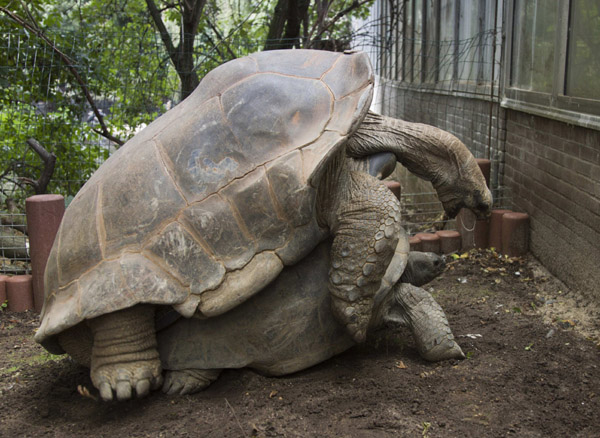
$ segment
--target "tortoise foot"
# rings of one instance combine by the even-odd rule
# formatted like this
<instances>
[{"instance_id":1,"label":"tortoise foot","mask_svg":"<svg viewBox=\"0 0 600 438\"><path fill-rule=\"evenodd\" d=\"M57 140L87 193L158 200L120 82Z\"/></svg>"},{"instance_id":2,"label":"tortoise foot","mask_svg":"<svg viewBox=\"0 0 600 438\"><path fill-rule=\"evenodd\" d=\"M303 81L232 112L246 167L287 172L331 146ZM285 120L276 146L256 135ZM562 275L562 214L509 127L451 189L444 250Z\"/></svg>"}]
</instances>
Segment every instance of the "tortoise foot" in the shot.
<instances>
[{"instance_id":1,"label":"tortoise foot","mask_svg":"<svg viewBox=\"0 0 600 438\"><path fill-rule=\"evenodd\" d=\"M135 395L139 398L145 396L162 385L162 370L158 352L154 324L154 307L142 305L104 315L87 322L93 333L93 341L91 365L91 378L94 385L99 391L102 399L106 401L114 400L115 395L119 401L130 399Z\"/></svg>"},{"instance_id":2,"label":"tortoise foot","mask_svg":"<svg viewBox=\"0 0 600 438\"><path fill-rule=\"evenodd\" d=\"M459 345L452 339L447 336L440 338L433 342L440 342L438 343L428 349L423 348L420 352L421 357L424 359L432 362L450 359L464 359L465 355Z\"/></svg>"},{"instance_id":3,"label":"tortoise foot","mask_svg":"<svg viewBox=\"0 0 600 438\"><path fill-rule=\"evenodd\" d=\"M177 394L182 395L191 394L202 390L208 387L211 383L217 379L221 371L222 370L207 370L186 369L182 370L177 370L167 371L162 389L163 392L169 395Z\"/></svg>"},{"instance_id":4,"label":"tortoise foot","mask_svg":"<svg viewBox=\"0 0 600 438\"><path fill-rule=\"evenodd\" d=\"M394 287L393 301L383 319L409 327L413 335L421 357L429 361L439 361L449 359L461 359L465 357L460 347L455 341L447 319L442 309L432 296L425 290L407 283L397 283Z\"/></svg>"},{"instance_id":5,"label":"tortoise foot","mask_svg":"<svg viewBox=\"0 0 600 438\"><path fill-rule=\"evenodd\" d=\"M91 374L93 383L98 389L103 400L109 401L115 398L120 401L131 399L135 396L139 398L146 396L153 390L159 389L163 381L160 360L157 359L153 360L141 360L124 363L119 363L93 368Z\"/></svg>"}]
</instances>

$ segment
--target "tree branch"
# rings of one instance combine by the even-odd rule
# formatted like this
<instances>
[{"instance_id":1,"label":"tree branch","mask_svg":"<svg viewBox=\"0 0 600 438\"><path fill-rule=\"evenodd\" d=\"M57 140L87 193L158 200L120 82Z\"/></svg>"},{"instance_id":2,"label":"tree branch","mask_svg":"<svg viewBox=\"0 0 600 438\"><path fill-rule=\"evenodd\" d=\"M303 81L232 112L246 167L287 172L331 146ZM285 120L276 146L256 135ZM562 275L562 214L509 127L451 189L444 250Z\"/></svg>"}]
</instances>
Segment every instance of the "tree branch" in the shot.
<instances>
[{"instance_id":1,"label":"tree branch","mask_svg":"<svg viewBox=\"0 0 600 438\"><path fill-rule=\"evenodd\" d=\"M45 34L34 24L29 23L19 16L10 11L4 7L0 7L0 12L4 13L10 18L18 24L33 33L42 40L60 57L76 80L84 94L86 99L90 105L101 127L101 131L100 134L109 140L123 146L124 142L111 134L106 125L104 119L97 106L86 84L83 80L74 66L74 62L65 54L57 48Z\"/></svg>"},{"instance_id":2,"label":"tree branch","mask_svg":"<svg viewBox=\"0 0 600 438\"><path fill-rule=\"evenodd\" d=\"M179 63L179 57L178 52L174 45L170 35L162 19L161 13L157 7L153 0L145 0L149 11L152 18L159 32L162 41L176 69Z\"/></svg>"},{"instance_id":3,"label":"tree branch","mask_svg":"<svg viewBox=\"0 0 600 438\"><path fill-rule=\"evenodd\" d=\"M212 21L207 18L206 22L207 21L210 27L216 35L220 42L224 44L227 51L228 52L231 59L236 59L237 57L231 48L229 44L225 40L222 35Z\"/></svg>"},{"instance_id":4,"label":"tree branch","mask_svg":"<svg viewBox=\"0 0 600 438\"><path fill-rule=\"evenodd\" d=\"M21 181L32 186L37 194L45 194L47 190L47 187L52 177L54 171L56 160L56 156L45 149L38 141L33 138L28 138L27 143L40 157L44 163L44 169L37 181L24 177L19 178Z\"/></svg>"},{"instance_id":5,"label":"tree branch","mask_svg":"<svg viewBox=\"0 0 600 438\"><path fill-rule=\"evenodd\" d=\"M206 0L192 0L190 1L194 1L191 13L190 20L191 28L194 29L194 33L197 31L202 13L204 7L206 3ZM190 0L185 0L186 5Z\"/></svg>"},{"instance_id":6,"label":"tree branch","mask_svg":"<svg viewBox=\"0 0 600 438\"><path fill-rule=\"evenodd\" d=\"M346 15L354 10L359 8L364 5L373 1L374 0L354 0L348 7L339 12L330 20L324 24L321 20L317 20L310 31L309 38L311 46L315 40L320 39L323 33L324 33L338 21ZM315 36L312 36L317 26L319 26L319 30Z\"/></svg>"},{"instance_id":7,"label":"tree branch","mask_svg":"<svg viewBox=\"0 0 600 438\"><path fill-rule=\"evenodd\" d=\"M221 60L223 60L225 59L225 55L224 54L218 47L218 46L207 32L203 32L204 37L205 36L216 51L219 56L220 56Z\"/></svg>"}]
</instances>

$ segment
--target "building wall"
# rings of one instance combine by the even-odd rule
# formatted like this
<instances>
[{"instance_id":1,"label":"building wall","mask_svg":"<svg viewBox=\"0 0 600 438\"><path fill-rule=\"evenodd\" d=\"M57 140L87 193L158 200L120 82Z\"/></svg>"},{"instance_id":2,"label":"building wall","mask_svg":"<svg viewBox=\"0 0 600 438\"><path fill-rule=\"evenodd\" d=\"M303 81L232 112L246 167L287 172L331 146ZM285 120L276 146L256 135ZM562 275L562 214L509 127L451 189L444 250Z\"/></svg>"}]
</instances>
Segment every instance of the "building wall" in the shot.
<instances>
[{"instance_id":1,"label":"building wall","mask_svg":"<svg viewBox=\"0 0 600 438\"><path fill-rule=\"evenodd\" d=\"M587 51L577 51L579 58L566 53L568 42L596 31L593 2L583 5L571 0L544 9L532 8L528 2L483 0L465 5L460 2L421 2L404 0L400 3L376 0L374 13L380 18L378 31L377 86L374 108L384 114L415 122L427 123L449 131L462 140L476 157L492 159L491 187L498 205L529 213L531 220L530 250L552 273L569 285L600 303L600 102L595 81L597 74L593 63L594 45ZM538 32L530 24L546 19L553 23L553 33ZM404 6L401 20L388 20L395 12L391 5ZM565 86L565 77L583 77L577 87ZM419 182L410 191L431 191L431 187ZM579 18L565 20L575 9Z\"/></svg>"},{"instance_id":2,"label":"building wall","mask_svg":"<svg viewBox=\"0 0 600 438\"><path fill-rule=\"evenodd\" d=\"M505 182L511 189L514 208L529 213L531 221L530 250L550 271L568 285L577 289L589 297L600 302L600 269L598 265L600 258L600 131L570 125L549 119L507 109L506 127Z\"/></svg>"},{"instance_id":3,"label":"building wall","mask_svg":"<svg viewBox=\"0 0 600 438\"><path fill-rule=\"evenodd\" d=\"M391 81L380 86L381 110L384 114L412 121L434 125L457 135L477 157L486 157L488 142L488 126L492 110L492 129L491 156L496 175L496 196L501 195L497 205L528 213L530 217L530 250L551 272L571 287L600 302L600 182L600 131L580 127L517 111L500 109L496 102L491 108L489 101L460 96L431 93L399 87ZM430 184L417 184L410 185L410 190L415 192L432 190Z\"/></svg>"}]
</instances>

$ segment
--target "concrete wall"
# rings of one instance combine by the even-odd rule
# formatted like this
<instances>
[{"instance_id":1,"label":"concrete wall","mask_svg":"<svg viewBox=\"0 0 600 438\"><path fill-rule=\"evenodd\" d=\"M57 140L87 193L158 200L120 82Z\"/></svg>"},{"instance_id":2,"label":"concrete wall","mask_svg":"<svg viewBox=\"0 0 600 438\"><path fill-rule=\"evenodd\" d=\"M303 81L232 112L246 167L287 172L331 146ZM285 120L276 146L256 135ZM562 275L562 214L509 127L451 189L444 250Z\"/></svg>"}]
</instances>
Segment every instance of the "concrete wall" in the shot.
<instances>
[{"instance_id":1,"label":"concrete wall","mask_svg":"<svg viewBox=\"0 0 600 438\"><path fill-rule=\"evenodd\" d=\"M507 109L507 122L505 181L511 189L514 207L531 215L531 250L549 270L567 284L600 303L600 131L569 125L564 123Z\"/></svg>"}]
</instances>

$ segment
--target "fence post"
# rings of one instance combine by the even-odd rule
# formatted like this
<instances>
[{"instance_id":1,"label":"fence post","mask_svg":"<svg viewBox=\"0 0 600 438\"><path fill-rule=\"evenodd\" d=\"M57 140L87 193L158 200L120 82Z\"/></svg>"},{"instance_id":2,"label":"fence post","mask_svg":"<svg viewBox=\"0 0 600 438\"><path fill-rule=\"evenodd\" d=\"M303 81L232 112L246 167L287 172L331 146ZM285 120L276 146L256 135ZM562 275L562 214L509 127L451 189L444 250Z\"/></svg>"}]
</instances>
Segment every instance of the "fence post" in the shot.
<instances>
[{"instance_id":1,"label":"fence post","mask_svg":"<svg viewBox=\"0 0 600 438\"><path fill-rule=\"evenodd\" d=\"M32 270L32 276L35 311L41 312L44 301L44 273L48 257L65 210L64 196L51 194L32 196L26 199L26 210L28 229Z\"/></svg>"}]
</instances>

